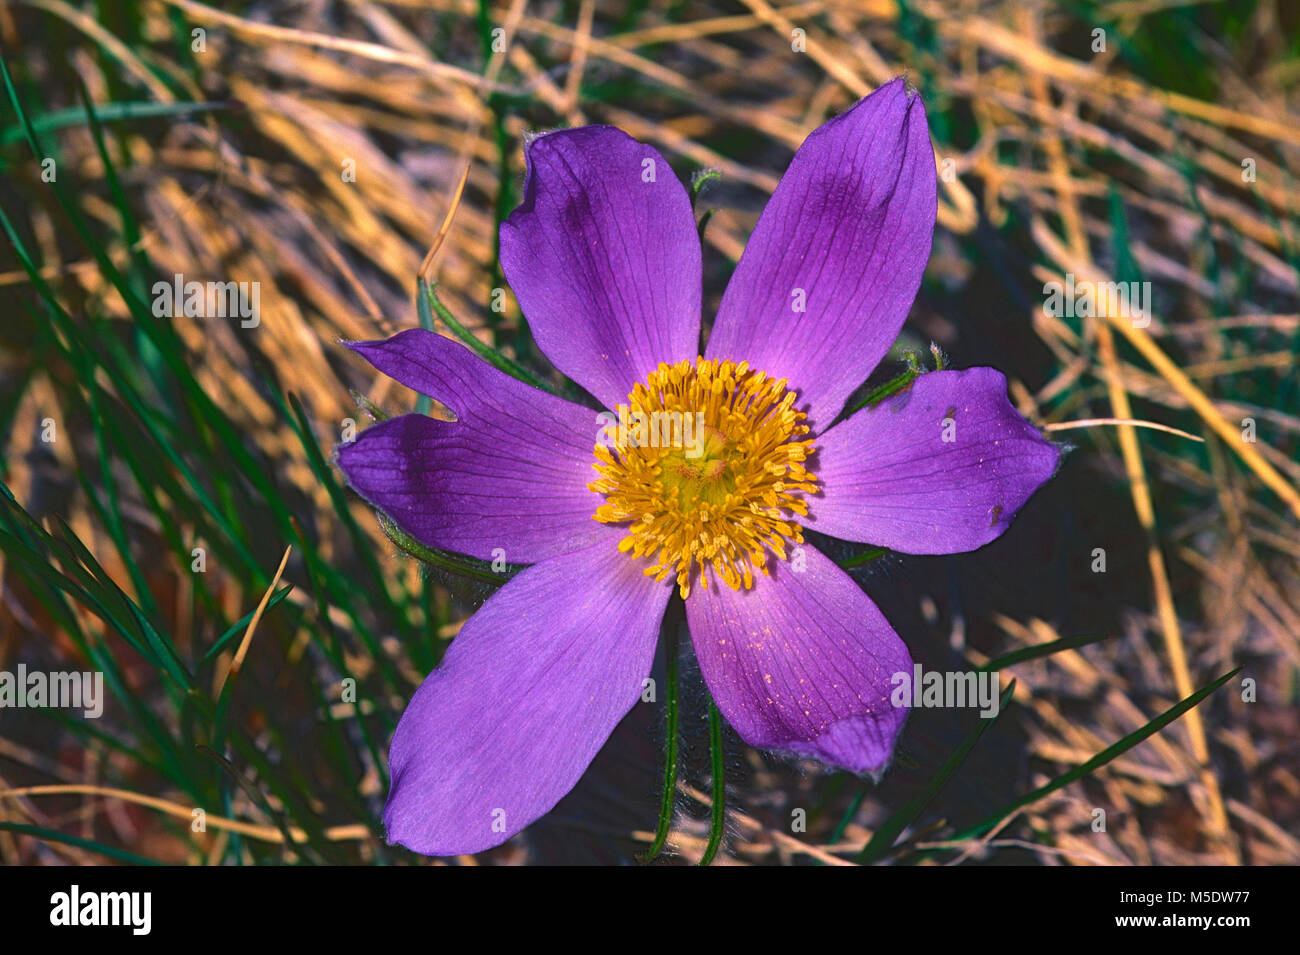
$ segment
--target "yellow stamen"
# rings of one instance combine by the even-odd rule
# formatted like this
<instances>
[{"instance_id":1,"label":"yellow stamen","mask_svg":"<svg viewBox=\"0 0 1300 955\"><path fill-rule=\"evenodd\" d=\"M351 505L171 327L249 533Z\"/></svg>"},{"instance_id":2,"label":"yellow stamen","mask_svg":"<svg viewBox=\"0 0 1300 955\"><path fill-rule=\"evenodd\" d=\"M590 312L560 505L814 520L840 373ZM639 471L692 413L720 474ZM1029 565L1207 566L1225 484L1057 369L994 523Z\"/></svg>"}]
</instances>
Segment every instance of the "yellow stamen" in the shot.
<instances>
[{"instance_id":1,"label":"yellow stamen","mask_svg":"<svg viewBox=\"0 0 1300 955\"><path fill-rule=\"evenodd\" d=\"M594 520L614 524L630 522L619 549L635 558L649 556L654 560L644 573L661 581L674 571L682 598L689 596L693 566L698 569L701 587L709 587L707 570L735 590L752 587L755 568L767 576L767 551L786 559L785 539L803 544L802 530L790 517L808 514L802 495L817 491L816 477L803 466L813 449L803 413L794 408L795 393L786 389L787 382L749 368L747 363L701 359L661 365L632 391L616 425L610 425L595 449L599 478L588 486L607 499L594 513Z\"/></svg>"}]
</instances>

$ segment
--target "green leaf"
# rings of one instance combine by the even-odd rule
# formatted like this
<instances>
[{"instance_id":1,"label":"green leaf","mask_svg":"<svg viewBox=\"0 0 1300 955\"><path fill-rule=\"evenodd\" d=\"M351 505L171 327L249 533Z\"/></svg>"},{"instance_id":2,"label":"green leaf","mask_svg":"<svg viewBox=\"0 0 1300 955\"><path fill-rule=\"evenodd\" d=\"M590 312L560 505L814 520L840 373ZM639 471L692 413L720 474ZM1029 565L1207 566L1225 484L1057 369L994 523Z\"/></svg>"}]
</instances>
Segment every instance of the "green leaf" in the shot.
<instances>
[{"instance_id":1,"label":"green leaf","mask_svg":"<svg viewBox=\"0 0 1300 955\"><path fill-rule=\"evenodd\" d=\"M455 317L439 300L436 291L436 284L429 285L419 278L417 286L418 298L426 303L458 338L483 359L499 370L527 384L552 394L559 395L556 390L512 360L481 341L459 322Z\"/></svg>"},{"instance_id":2,"label":"green leaf","mask_svg":"<svg viewBox=\"0 0 1300 955\"><path fill-rule=\"evenodd\" d=\"M843 417L848 417L865 407L875 406L889 397L902 391L911 385L914 380L922 373L918 366L909 363L909 367L893 379L875 389L847 412Z\"/></svg>"},{"instance_id":3,"label":"green leaf","mask_svg":"<svg viewBox=\"0 0 1300 955\"><path fill-rule=\"evenodd\" d=\"M838 566L845 569L849 569L866 564L879 558L889 553L888 548L878 547L871 547L859 553L843 560L837 561Z\"/></svg>"}]
</instances>

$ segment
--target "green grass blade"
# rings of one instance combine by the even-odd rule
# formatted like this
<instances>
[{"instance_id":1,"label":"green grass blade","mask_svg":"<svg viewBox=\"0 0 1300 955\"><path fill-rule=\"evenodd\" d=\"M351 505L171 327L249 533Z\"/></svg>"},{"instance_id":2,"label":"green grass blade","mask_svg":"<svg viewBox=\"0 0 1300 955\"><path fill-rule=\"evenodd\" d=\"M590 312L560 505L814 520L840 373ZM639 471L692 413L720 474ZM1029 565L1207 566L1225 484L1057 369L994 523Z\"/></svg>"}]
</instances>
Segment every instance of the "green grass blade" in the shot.
<instances>
[{"instance_id":1,"label":"green grass blade","mask_svg":"<svg viewBox=\"0 0 1300 955\"><path fill-rule=\"evenodd\" d=\"M197 113L243 109L243 104L236 101L190 102L164 103L146 102L117 102L101 104L94 109L101 123L127 122L138 119L165 118L175 118ZM82 107L73 107L46 113L32 120L33 131L39 134L85 124L90 121L88 111ZM21 141L26 137L26 131L21 124L0 131L0 146L8 146Z\"/></svg>"},{"instance_id":2,"label":"green grass blade","mask_svg":"<svg viewBox=\"0 0 1300 955\"><path fill-rule=\"evenodd\" d=\"M1039 658L1097 643L1110 639L1108 635L1095 636L1089 635L1077 637L1066 638L1023 648L993 659L978 668L979 671L997 671L1025 661Z\"/></svg>"},{"instance_id":3,"label":"green grass blade","mask_svg":"<svg viewBox=\"0 0 1300 955\"><path fill-rule=\"evenodd\" d=\"M1238 667L1187 697L1141 728L1103 750L1087 761L1005 806L978 823L951 837L949 841L958 842L979 837L1013 813L1087 776L1150 737L1177 719L1222 686L1243 668Z\"/></svg>"},{"instance_id":4,"label":"green grass blade","mask_svg":"<svg viewBox=\"0 0 1300 955\"><path fill-rule=\"evenodd\" d=\"M894 813L879 827L856 858L858 864L868 864L881 858L894 843L898 836L920 816L965 761L970 752L983 736L1001 716L1012 697L1016 683L1013 678L1002 695L998 713L990 719L980 719L979 724L965 738L955 751L951 753L928 783L924 790Z\"/></svg>"},{"instance_id":5,"label":"green grass blade","mask_svg":"<svg viewBox=\"0 0 1300 955\"><path fill-rule=\"evenodd\" d=\"M155 866L164 864L156 860L92 840L75 836L59 831L37 826L10 822L0 822L0 830L30 836L50 842L55 842L93 851L128 864L144 866Z\"/></svg>"}]
</instances>

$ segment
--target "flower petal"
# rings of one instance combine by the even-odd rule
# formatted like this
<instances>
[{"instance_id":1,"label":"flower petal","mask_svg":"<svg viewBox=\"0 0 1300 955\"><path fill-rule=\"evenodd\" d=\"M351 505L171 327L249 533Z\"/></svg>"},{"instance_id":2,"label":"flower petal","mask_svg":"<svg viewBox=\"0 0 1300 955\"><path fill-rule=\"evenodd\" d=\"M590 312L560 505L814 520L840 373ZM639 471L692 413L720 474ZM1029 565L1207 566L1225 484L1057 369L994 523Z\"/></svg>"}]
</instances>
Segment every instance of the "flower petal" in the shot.
<instances>
[{"instance_id":1,"label":"flower petal","mask_svg":"<svg viewBox=\"0 0 1300 955\"><path fill-rule=\"evenodd\" d=\"M424 681L401 718L390 748L392 782L384 818L389 840L429 856L474 853L499 844L550 810L575 784L618 723L640 697L653 660L658 630L672 588L643 575L641 566L618 551L615 534L591 548L537 564L510 581L465 624L439 667Z\"/></svg>"},{"instance_id":2,"label":"flower petal","mask_svg":"<svg viewBox=\"0 0 1300 955\"><path fill-rule=\"evenodd\" d=\"M1055 472L1061 454L1008 402L1005 376L991 368L924 373L904 392L833 427L818 438L813 467L823 491L811 500L807 527L828 535L915 554L956 553L976 549L1000 535L1033 492Z\"/></svg>"},{"instance_id":3,"label":"flower petal","mask_svg":"<svg viewBox=\"0 0 1300 955\"><path fill-rule=\"evenodd\" d=\"M880 773L888 762L908 711L890 704L892 674L911 671L911 659L906 648L872 601L843 570L810 545L773 565L770 578L759 578L751 590L736 591L722 585L693 591L685 603L697 659L714 700L737 733L751 745L813 757L858 773Z\"/></svg>"},{"instance_id":4,"label":"flower petal","mask_svg":"<svg viewBox=\"0 0 1300 955\"><path fill-rule=\"evenodd\" d=\"M666 160L654 149L609 126L590 126L545 134L532 141L527 150L529 168L523 202L500 227L500 261L539 346L555 366L609 407L613 408L660 363L694 358L698 355L701 299L701 250L690 201Z\"/></svg>"},{"instance_id":5,"label":"flower petal","mask_svg":"<svg viewBox=\"0 0 1300 955\"><path fill-rule=\"evenodd\" d=\"M383 372L448 406L459 418L452 423L413 413L376 424L337 451L337 461L352 488L423 543L490 561L499 547L509 562L530 563L582 548L601 538L601 526L592 516L604 499L585 487L593 478L594 449L601 426L597 412L537 390L489 366L458 343L428 331L411 329L385 341L350 343L351 347Z\"/></svg>"},{"instance_id":6,"label":"flower petal","mask_svg":"<svg viewBox=\"0 0 1300 955\"><path fill-rule=\"evenodd\" d=\"M708 358L740 360L790 382L815 429L826 427L893 344L917 294L930 251L937 207L935 163L921 97L909 94L901 77L887 84L812 133L798 151L759 220L724 295L708 345Z\"/></svg>"}]
</instances>

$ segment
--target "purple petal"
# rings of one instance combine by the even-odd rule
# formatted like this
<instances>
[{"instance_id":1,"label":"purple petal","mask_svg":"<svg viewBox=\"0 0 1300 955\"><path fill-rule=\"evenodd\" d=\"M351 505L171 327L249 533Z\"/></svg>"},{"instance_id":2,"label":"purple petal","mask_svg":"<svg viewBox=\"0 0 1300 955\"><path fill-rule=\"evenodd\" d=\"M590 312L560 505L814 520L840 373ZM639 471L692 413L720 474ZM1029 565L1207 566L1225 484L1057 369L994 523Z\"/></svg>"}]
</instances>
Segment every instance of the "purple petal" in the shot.
<instances>
[{"instance_id":1,"label":"purple petal","mask_svg":"<svg viewBox=\"0 0 1300 955\"><path fill-rule=\"evenodd\" d=\"M929 256L936 215L936 173L924 108L919 96L909 95L901 77L882 87L812 133L798 151L759 220L724 295L706 352L709 358L750 361L750 365L789 380L815 429L828 425L853 390L871 373L895 340L915 298ZM807 312L795 311L801 295Z\"/></svg>"},{"instance_id":2,"label":"purple petal","mask_svg":"<svg viewBox=\"0 0 1300 955\"><path fill-rule=\"evenodd\" d=\"M774 564L771 578L759 578L751 590L736 592L724 586L693 590L685 604L697 658L713 698L734 729L751 745L809 756L858 773L880 773L888 762L908 711L891 705L891 676L898 672L911 672L912 662L907 650L873 602L844 571L810 545Z\"/></svg>"},{"instance_id":3,"label":"purple petal","mask_svg":"<svg viewBox=\"0 0 1300 955\"><path fill-rule=\"evenodd\" d=\"M591 126L551 133L533 140L527 150L529 171L522 203L500 227L500 261L538 344L553 364L610 408L626 400L630 390L660 364L698 357L701 295L701 249L688 196L669 165L657 151L608 126Z\"/></svg>"},{"instance_id":4,"label":"purple petal","mask_svg":"<svg viewBox=\"0 0 1300 955\"><path fill-rule=\"evenodd\" d=\"M915 554L955 553L976 549L1000 535L1032 493L1054 473L1061 454L1008 402L1005 376L990 367L958 371L940 371L922 375L900 395L836 425L819 437L812 467L822 486L822 495L811 499L808 527L824 534Z\"/></svg>"},{"instance_id":5,"label":"purple petal","mask_svg":"<svg viewBox=\"0 0 1300 955\"><path fill-rule=\"evenodd\" d=\"M384 816L389 840L429 856L474 853L499 844L550 810L572 788L619 721L639 699L652 664L659 626L672 588L643 575L641 565L616 550L616 534L594 547L537 564L510 581L465 624L439 667L422 684L403 715L390 746L391 788Z\"/></svg>"},{"instance_id":6,"label":"purple petal","mask_svg":"<svg viewBox=\"0 0 1300 955\"><path fill-rule=\"evenodd\" d=\"M381 509L409 533L427 545L491 561L500 547L507 562L530 563L582 548L601 538L601 526L592 516L604 499L585 487L593 478L594 449L601 426L596 412L531 387L489 366L457 342L414 328L385 341L349 344L381 371L448 406L459 418L452 423L413 413L376 424L337 451L337 460L350 485L373 505Z\"/></svg>"}]
</instances>

